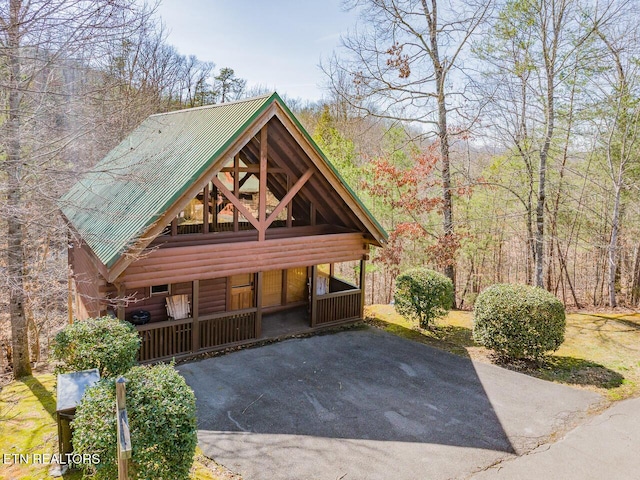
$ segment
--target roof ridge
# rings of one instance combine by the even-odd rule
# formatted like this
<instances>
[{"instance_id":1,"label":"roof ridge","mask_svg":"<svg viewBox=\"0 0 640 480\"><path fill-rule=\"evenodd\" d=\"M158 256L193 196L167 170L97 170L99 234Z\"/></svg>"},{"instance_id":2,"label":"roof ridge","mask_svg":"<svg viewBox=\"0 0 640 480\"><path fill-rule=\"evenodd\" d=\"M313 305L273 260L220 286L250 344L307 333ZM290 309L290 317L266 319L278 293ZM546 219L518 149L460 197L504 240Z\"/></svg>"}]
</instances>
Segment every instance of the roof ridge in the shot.
<instances>
[{"instance_id":1,"label":"roof ridge","mask_svg":"<svg viewBox=\"0 0 640 480\"><path fill-rule=\"evenodd\" d=\"M265 99L277 94L276 91L274 91L268 94L260 95L253 97L249 97L234 101L208 105L205 105L197 107L191 107L183 109L172 111L166 112L162 112L150 115L149 117L165 116L173 114L182 113L189 111L194 111L198 110L209 109L226 106L237 104L245 102L254 101L260 99Z\"/></svg>"}]
</instances>

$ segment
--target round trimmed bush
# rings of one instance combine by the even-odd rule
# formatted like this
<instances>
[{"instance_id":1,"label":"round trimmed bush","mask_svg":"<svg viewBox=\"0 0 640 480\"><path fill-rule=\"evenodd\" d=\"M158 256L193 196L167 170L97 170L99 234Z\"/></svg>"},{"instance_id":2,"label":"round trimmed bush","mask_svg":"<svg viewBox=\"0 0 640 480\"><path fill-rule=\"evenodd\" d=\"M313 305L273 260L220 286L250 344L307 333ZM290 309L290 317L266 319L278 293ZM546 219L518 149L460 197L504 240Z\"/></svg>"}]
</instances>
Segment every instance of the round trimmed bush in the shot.
<instances>
[{"instance_id":1,"label":"round trimmed bush","mask_svg":"<svg viewBox=\"0 0 640 480\"><path fill-rule=\"evenodd\" d=\"M425 268L415 268L406 271L397 277L394 295L395 309L401 315L409 319L417 321L422 328L428 328L434 319L444 316L450 309L454 300L453 285L450 279L441 273Z\"/></svg>"},{"instance_id":2,"label":"round trimmed bush","mask_svg":"<svg viewBox=\"0 0 640 480\"><path fill-rule=\"evenodd\" d=\"M494 351L500 356L510 359L540 359L546 352L557 350L564 340L566 321L564 306L555 296L543 289L524 285L497 284L488 288L479 294L475 303L474 314L473 337L475 341Z\"/></svg>"},{"instance_id":3,"label":"round trimmed bush","mask_svg":"<svg viewBox=\"0 0 640 480\"><path fill-rule=\"evenodd\" d=\"M188 479L197 443L195 397L191 388L171 365L136 366L126 373L126 403L131 435L132 455L130 466L130 478L168 480ZM103 379L85 392L72 423L74 454L98 454L101 463L95 465L81 464L87 474L93 474L99 479L117 479L115 399L115 379Z\"/></svg>"},{"instance_id":4,"label":"round trimmed bush","mask_svg":"<svg viewBox=\"0 0 640 480\"><path fill-rule=\"evenodd\" d=\"M114 377L122 374L137 364L137 357L140 344L140 338L133 324L109 317L102 317L78 321L64 327L56 336L53 343L52 352L53 358L63 363L62 370L66 372L97 368L100 372L101 377Z\"/></svg>"}]
</instances>

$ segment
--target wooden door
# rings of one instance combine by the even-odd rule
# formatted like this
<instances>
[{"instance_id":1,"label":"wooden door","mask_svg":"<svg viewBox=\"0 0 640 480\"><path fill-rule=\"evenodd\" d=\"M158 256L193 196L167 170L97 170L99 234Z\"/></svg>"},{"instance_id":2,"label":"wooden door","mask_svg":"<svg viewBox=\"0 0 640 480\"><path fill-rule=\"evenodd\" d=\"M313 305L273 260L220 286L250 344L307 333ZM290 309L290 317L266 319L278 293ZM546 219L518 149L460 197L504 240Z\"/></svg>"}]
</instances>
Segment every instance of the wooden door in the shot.
<instances>
[{"instance_id":1,"label":"wooden door","mask_svg":"<svg viewBox=\"0 0 640 480\"><path fill-rule=\"evenodd\" d=\"M282 270L274 270L270 271L263 272L262 295L262 307L273 307L282 305Z\"/></svg>"},{"instance_id":2,"label":"wooden door","mask_svg":"<svg viewBox=\"0 0 640 480\"><path fill-rule=\"evenodd\" d=\"M299 267L295 268L287 269L287 286L286 299L287 303L296 303L305 301L308 297L308 274L307 267Z\"/></svg>"},{"instance_id":3,"label":"wooden door","mask_svg":"<svg viewBox=\"0 0 640 480\"><path fill-rule=\"evenodd\" d=\"M242 274L230 277L230 306L229 310L240 310L254 307L254 274Z\"/></svg>"}]
</instances>

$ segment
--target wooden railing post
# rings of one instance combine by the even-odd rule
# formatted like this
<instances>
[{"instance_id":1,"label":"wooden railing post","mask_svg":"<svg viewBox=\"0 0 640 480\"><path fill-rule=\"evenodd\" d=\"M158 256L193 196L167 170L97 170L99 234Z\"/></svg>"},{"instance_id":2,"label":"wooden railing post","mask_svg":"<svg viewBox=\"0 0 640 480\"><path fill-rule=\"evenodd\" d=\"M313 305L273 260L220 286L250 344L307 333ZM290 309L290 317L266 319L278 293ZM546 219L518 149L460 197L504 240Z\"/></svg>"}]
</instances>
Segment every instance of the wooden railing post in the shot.
<instances>
[{"instance_id":1,"label":"wooden railing post","mask_svg":"<svg viewBox=\"0 0 640 480\"><path fill-rule=\"evenodd\" d=\"M262 326L262 303L263 281L263 272L261 271L256 274L255 290L255 297L257 312L256 310L255 329L255 339L260 338L261 334Z\"/></svg>"},{"instance_id":2,"label":"wooden railing post","mask_svg":"<svg viewBox=\"0 0 640 480\"><path fill-rule=\"evenodd\" d=\"M193 320L192 325L192 352L195 353L200 349L200 344L199 311L199 280L193 280L192 289L192 309L193 311L192 316Z\"/></svg>"},{"instance_id":3,"label":"wooden railing post","mask_svg":"<svg viewBox=\"0 0 640 480\"><path fill-rule=\"evenodd\" d=\"M359 285L361 294L360 295L360 306L359 317L363 319L365 299L366 275L366 261L364 258L360 260L360 283Z\"/></svg>"},{"instance_id":4,"label":"wooden railing post","mask_svg":"<svg viewBox=\"0 0 640 480\"><path fill-rule=\"evenodd\" d=\"M315 327L317 322L317 266L313 265L311 268L311 278L310 287L311 293L310 297L311 305L311 327Z\"/></svg>"},{"instance_id":5,"label":"wooden railing post","mask_svg":"<svg viewBox=\"0 0 640 480\"><path fill-rule=\"evenodd\" d=\"M126 408L126 395L125 384L126 380L120 376L116 381L116 403L117 437L117 451L118 473L118 480L128 480L128 461L131 457L132 452L129 427L128 418Z\"/></svg>"}]
</instances>

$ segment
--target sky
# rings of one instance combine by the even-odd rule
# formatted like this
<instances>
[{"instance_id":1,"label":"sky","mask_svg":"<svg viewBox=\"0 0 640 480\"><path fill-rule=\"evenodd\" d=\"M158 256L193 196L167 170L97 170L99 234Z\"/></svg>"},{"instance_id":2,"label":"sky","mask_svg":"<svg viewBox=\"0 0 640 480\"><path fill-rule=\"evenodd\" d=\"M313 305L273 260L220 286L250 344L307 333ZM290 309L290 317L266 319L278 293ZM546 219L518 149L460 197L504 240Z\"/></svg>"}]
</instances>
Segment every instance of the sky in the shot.
<instances>
[{"instance_id":1,"label":"sky","mask_svg":"<svg viewBox=\"0 0 640 480\"><path fill-rule=\"evenodd\" d=\"M316 101L327 95L322 89L327 80L319 67L320 60L328 58L339 45L340 37L356 24L357 16L356 12L345 12L341 6L341 0L163 0L158 11L169 32L167 41L176 47L181 54L197 56L199 60L215 62L215 72L224 67L233 68L237 77L246 79L248 88L261 85L291 98Z\"/></svg>"}]
</instances>

